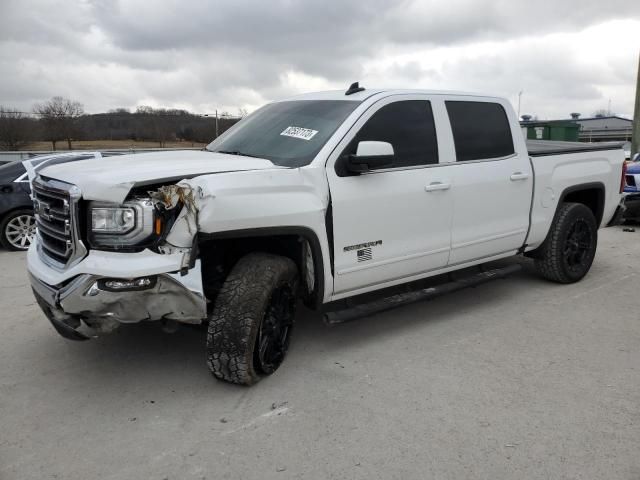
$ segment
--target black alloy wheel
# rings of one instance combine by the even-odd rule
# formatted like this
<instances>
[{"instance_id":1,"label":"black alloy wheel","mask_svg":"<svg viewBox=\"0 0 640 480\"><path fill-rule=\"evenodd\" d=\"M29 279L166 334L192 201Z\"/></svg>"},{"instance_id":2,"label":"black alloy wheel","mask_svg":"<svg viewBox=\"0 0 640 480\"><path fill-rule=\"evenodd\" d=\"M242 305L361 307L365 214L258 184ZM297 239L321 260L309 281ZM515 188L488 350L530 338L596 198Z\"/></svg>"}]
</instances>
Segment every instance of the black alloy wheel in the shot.
<instances>
[{"instance_id":1,"label":"black alloy wheel","mask_svg":"<svg viewBox=\"0 0 640 480\"><path fill-rule=\"evenodd\" d=\"M281 364L288 350L291 331L293 327L293 320L295 309L295 297L289 285L285 284L274 290L266 312L259 329L254 352L254 366L262 373L266 375L273 373Z\"/></svg>"}]
</instances>

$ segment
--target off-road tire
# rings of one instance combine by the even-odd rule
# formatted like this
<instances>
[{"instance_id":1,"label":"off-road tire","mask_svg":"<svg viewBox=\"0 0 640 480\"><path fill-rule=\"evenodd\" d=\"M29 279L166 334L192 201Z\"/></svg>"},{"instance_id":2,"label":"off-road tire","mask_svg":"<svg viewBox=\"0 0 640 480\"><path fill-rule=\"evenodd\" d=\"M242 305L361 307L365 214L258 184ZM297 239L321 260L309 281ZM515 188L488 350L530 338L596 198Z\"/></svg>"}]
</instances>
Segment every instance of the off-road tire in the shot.
<instances>
[{"instance_id":1,"label":"off-road tire","mask_svg":"<svg viewBox=\"0 0 640 480\"><path fill-rule=\"evenodd\" d=\"M588 272L595 256L597 245L597 223L593 213L588 207L579 203L564 203L559 206L549 232L545 241L534 255L535 266L540 275L546 279L560 283L573 283L582 279ZM584 230L587 240L580 242L582 254L573 254L574 263L570 258L574 242L573 237L578 227Z\"/></svg>"},{"instance_id":2,"label":"off-road tire","mask_svg":"<svg viewBox=\"0 0 640 480\"><path fill-rule=\"evenodd\" d=\"M9 223L14 221L22 217L24 218L29 217L30 226L35 227L35 220L33 210L21 209L19 210L15 210L7 214L0 224L0 244L8 250L13 251L27 250L31 242L27 242L24 246L13 244L7 236L7 230Z\"/></svg>"},{"instance_id":3,"label":"off-road tire","mask_svg":"<svg viewBox=\"0 0 640 480\"><path fill-rule=\"evenodd\" d=\"M296 265L290 258L264 253L251 253L241 258L234 267L226 279L215 301L214 307L209 319L207 339L207 363L213 375L218 379L237 384L252 385L278 368L286 353L293 324L293 316L295 312L295 301L298 288L298 274ZM275 318L287 323L286 339L283 346L282 359L264 369L259 357L257 341L262 335L261 325L271 321ZM277 315L273 302L283 296L283 292L290 292L285 300L277 300L286 314Z\"/></svg>"}]
</instances>

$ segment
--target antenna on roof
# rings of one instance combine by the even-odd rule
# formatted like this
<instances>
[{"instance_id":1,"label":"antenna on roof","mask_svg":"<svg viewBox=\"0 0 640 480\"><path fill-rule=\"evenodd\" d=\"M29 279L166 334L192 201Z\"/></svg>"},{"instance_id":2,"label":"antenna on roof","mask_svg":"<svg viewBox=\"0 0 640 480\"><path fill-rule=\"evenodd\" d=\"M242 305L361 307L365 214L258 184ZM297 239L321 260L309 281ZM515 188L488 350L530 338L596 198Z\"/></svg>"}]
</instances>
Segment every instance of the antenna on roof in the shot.
<instances>
[{"instance_id":1,"label":"antenna on roof","mask_svg":"<svg viewBox=\"0 0 640 480\"><path fill-rule=\"evenodd\" d=\"M360 92L365 90L365 88L359 86L359 82L355 82L350 85L349 89L345 92L345 95L349 95Z\"/></svg>"}]
</instances>

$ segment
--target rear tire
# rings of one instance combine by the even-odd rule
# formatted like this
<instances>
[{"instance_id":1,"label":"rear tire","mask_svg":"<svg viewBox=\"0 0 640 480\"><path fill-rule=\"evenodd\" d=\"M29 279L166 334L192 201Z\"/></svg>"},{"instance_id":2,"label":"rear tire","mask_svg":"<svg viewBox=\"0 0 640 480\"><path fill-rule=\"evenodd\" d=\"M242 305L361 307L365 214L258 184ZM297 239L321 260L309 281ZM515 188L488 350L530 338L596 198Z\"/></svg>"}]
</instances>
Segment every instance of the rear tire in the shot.
<instances>
[{"instance_id":1,"label":"rear tire","mask_svg":"<svg viewBox=\"0 0 640 480\"><path fill-rule=\"evenodd\" d=\"M593 213L588 207L579 203L564 203L559 208L552 224L546 240L534 256L536 270L546 279L560 283L573 283L582 279L590 269L595 256L597 245L597 223Z\"/></svg>"},{"instance_id":2,"label":"rear tire","mask_svg":"<svg viewBox=\"0 0 640 480\"><path fill-rule=\"evenodd\" d=\"M227 277L216 299L214 308L209 320L207 340L207 361L212 374L218 379L237 384L250 385L271 374L281 365L288 349L293 323L298 285L298 274L296 264L289 258L265 253L251 253L241 258Z\"/></svg>"}]
</instances>

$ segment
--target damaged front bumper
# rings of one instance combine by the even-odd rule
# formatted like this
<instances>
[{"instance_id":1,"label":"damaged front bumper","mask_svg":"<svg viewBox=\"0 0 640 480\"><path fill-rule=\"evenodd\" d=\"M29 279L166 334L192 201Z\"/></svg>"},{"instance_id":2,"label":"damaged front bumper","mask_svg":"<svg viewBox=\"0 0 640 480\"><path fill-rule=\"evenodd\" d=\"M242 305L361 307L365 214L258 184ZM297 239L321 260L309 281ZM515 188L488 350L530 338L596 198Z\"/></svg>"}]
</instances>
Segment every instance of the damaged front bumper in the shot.
<instances>
[{"instance_id":1,"label":"damaged front bumper","mask_svg":"<svg viewBox=\"0 0 640 480\"><path fill-rule=\"evenodd\" d=\"M121 324L158 320L171 320L183 323L200 324L206 317L206 300L203 292L200 265L199 260L184 276L179 273L158 273L150 275L112 275L101 275L82 273L55 285L48 284L33 273L39 268L31 268L29 274L32 288L38 303L57 331L64 337L75 340L84 340L113 330ZM145 286L135 285L119 284L117 290L109 287L110 281L130 280L145 279ZM34 266L30 261L30 267Z\"/></svg>"}]
</instances>

